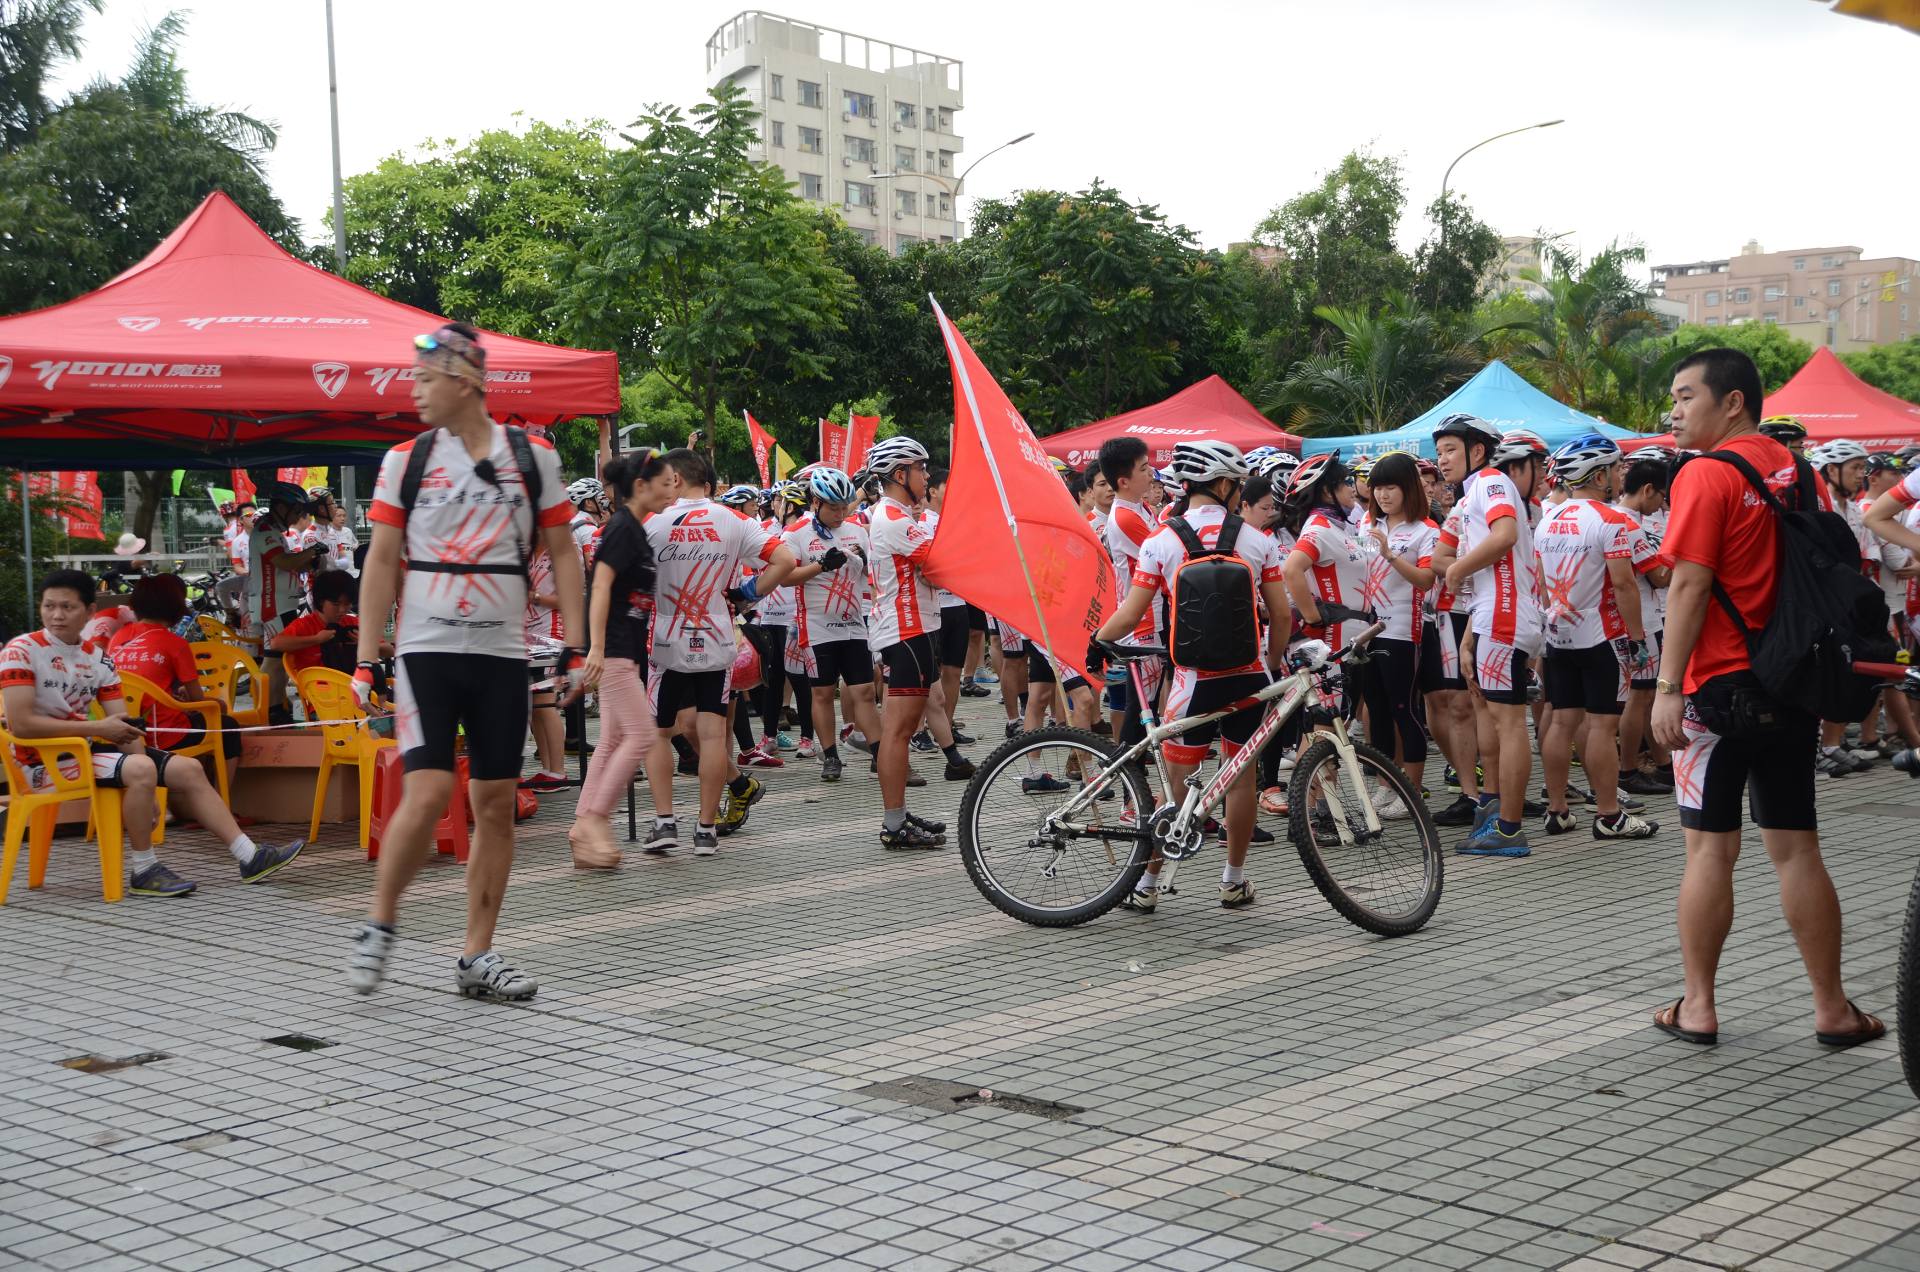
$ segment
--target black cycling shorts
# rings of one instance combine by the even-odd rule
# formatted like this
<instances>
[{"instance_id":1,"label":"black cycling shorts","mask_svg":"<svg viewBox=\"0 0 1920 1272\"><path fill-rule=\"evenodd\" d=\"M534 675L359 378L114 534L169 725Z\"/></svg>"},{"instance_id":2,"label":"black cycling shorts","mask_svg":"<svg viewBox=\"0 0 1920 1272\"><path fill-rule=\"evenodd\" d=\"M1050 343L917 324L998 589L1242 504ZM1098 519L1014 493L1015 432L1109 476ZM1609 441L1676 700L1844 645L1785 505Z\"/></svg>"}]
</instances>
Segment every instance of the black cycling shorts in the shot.
<instances>
[{"instance_id":1,"label":"black cycling shorts","mask_svg":"<svg viewBox=\"0 0 1920 1272\"><path fill-rule=\"evenodd\" d=\"M970 604L966 606L968 625L970 631L984 633L988 631L988 623L986 613L979 607Z\"/></svg>"},{"instance_id":2,"label":"black cycling shorts","mask_svg":"<svg viewBox=\"0 0 1920 1272\"><path fill-rule=\"evenodd\" d=\"M852 686L870 686L873 678L873 657L865 638L850 638L817 643L811 647L815 662L815 674L810 682L815 687L833 687L843 682Z\"/></svg>"},{"instance_id":3,"label":"black cycling shorts","mask_svg":"<svg viewBox=\"0 0 1920 1272\"><path fill-rule=\"evenodd\" d=\"M1169 719L1207 714L1261 691L1271 682L1264 674L1248 673L1202 678L1189 669L1175 668L1165 713ZM1213 738L1219 737L1228 756L1235 753L1251 739L1263 720L1268 704L1256 704L1167 740L1161 746L1170 763L1197 764L1204 761Z\"/></svg>"},{"instance_id":4,"label":"black cycling shorts","mask_svg":"<svg viewBox=\"0 0 1920 1272\"><path fill-rule=\"evenodd\" d=\"M1436 622L1445 620L1443 615L1440 619L1423 623L1416 670L1416 689L1422 695L1453 687L1444 682L1441 640Z\"/></svg>"},{"instance_id":5,"label":"black cycling shorts","mask_svg":"<svg viewBox=\"0 0 1920 1272\"><path fill-rule=\"evenodd\" d=\"M691 708L697 713L725 716L728 710L730 668L693 672L658 668L650 684L657 728L673 728L681 711Z\"/></svg>"},{"instance_id":6,"label":"black cycling shorts","mask_svg":"<svg viewBox=\"0 0 1920 1272\"><path fill-rule=\"evenodd\" d=\"M1053 665L1044 652L1036 645L1029 643L1026 652L1029 685L1049 685L1057 683ZM1068 675L1064 688L1070 693L1079 688L1090 688L1088 682L1077 673Z\"/></svg>"},{"instance_id":7,"label":"black cycling shorts","mask_svg":"<svg viewBox=\"0 0 1920 1272\"><path fill-rule=\"evenodd\" d=\"M1556 710L1583 710L1596 715L1622 715L1625 703L1626 680L1623 668L1610 644L1604 642L1599 645L1575 649L1548 648L1542 661L1543 690L1547 701Z\"/></svg>"},{"instance_id":8,"label":"black cycling shorts","mask_svg":"<svg viewBox=\"0 0 1920 1272\"><path fill-rule=\"evenodd\" d=\"M885 670L887 696L926 696L930 686L938 680L939 671L931 634L922 633L887 646L882 652L882 660Z\"/></svg>"},{"instance_id":9,"label":"black cycling shorts","mask_svg":"<svg viewBox=\"0 0 1920 1272\"><path fill-rule=\"evenodd\" d=\"M1437 651L1435 691L1467 690L1466 669L1460 663L1459 651L1468 631L1469 616L1463 612L1436 613L1434 624L1429 629L1435 638Z\"/></svg>"},{"instance_id":10,"label":"black cycling shorts","mask_svg":"<svg viewBox=\"0 0 1920 1272\"><path fill-rule=\"evenodd\" d=\"M938 634L938 647L937 651L940 667L964 668L971 631L966 606L943 606L940 610L941 622Z\"/></svg>"},{"instance_id":11,"label":"black cycling shorts","mask_svg":"<svg viewBox=\"0 0 1920 1272\"><path fill-rule=\"evenodd\" d=\"M1657 673L1660 666L1662 647L1662 632L1648 633L1647 644L1650 656L1650 660L1644 671L1644 675L1633 676L1628 683L1631 690L1652 690L1656 688Z\"/></svg>"},{"instance_id":12,"label":"black cycling shorts","mask_svg":"<svg viewBox=\"0 0 1920 1272\"><path fill-rule=\"evenodd\" d=\"M455 739L464 730L471 781L514 780L520 773L531 708L525 660L486 655L438 652L404 653L396 660L395 693L398 741L406 771L434 770L451 772L455 767Z\"/></svg>"},{"instance_id":13,"label":"black cycling shorts","mask_svg":"<svg viewBox=\"0 0 1920 1272\"><path fill-rule=\"evenodd\" d=\"M229 715L221 713L222 750L226 759L239 759L242 749L242 739L236 731L241 727L236 719ZM164 749L170 752L189 749L197 745L204 739L205 730L197 727L186 730L181 738L171 746ZM149 747L150 752L159 748Z\"/></svg>"},{"instance_id":14,"label":"black cycling shorts","mask_svg":"<svg viewBox=\"0 0 1920 1272\"><path fill-rule=\"evenodd\" d=\"M1783 709L1781 727L1748 738L1715 735L1703 722L1695 698L1727 691L1734 683L1756 683L1749 673L1732 673L1704 682L1685 703L1683 728L1690 745L1673 756L1676 801L1684 828L1711 833L1738 832L1743 826L1741 794L1746 791L1754 824L1765 830L1816 830L1815 766L1818 724L1810 714Z\"/></svg>"}]
</instances>

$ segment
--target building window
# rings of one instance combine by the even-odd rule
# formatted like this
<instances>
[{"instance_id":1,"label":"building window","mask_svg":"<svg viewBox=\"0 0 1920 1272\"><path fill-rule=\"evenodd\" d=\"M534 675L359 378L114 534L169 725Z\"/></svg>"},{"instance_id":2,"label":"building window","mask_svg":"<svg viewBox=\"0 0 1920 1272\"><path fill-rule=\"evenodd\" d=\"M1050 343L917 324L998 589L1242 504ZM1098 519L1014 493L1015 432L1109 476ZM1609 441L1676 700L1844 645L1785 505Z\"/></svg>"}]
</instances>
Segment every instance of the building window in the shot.
<instances>
[{"instance_id":1,"label":"building window","mask_svg":"<svg viewBox=\"0 0 1920 1272\"><path fill-rule=\"evenodd\" d=\"M1742 287L1731 290L1730 298L1733 303L1745 303L1749 302L1751 293L1749 288Z\"/></svg>"},{"instance_id":2,"label":"building window","mask_svg":"<svg viewBox=\"0 0 1920 1272\"><path fill-rule=\"evenodd\" d=\"M875 142L869 138L849 136L843 139L847 156L856 163L862 163L871 167L876 163L877 149Z\"/></svg>"},{"instance_id":3,"label":"building window","mask_svg":"<svg viewBox=\"0 0 1920 1272\"><path fill-rule=\"evenodd\" d=\"M1704 293L1703 301L1704 305L1711 307L1718 306L1721 302L1721 292L1718 290L1709 290Z\"/></svg>"},{"instance_id":4,"label":"building window","mask_svg":"<svg viewBox=\"0 0 1920 1272\"><path fill-rule=\"evenodd\" d=\"M911 103L900 102L895 104L897 122L909 127L917 127L918 117L917 107Z\"/></svg>"},{"instance_id":5,"label":"building window","mask_svg":"<svg viewBox=\"0 0 1920 1272\"><path fill-rule=\"evenodd\" d=\"M1763 288L1763 301L1776 301L1784 298L1786 294L1785 286L1775 285L1768 285Z\"/></svg>"},{"instance_id":6,"label":"building window","mask_svg":"<svg viewBox=\"0 0 1920 1272\"><path fill-rule=\"evenodd\" d=\"M955 153L944 149L939 152L939 172L943 175L951 175Z\"/></svg>"},{"instance_id":7,"label":"building window","mask_svg":"<svg viewBox=\"0 0 1920 1272\"><path fill-rule=\"evenodd\" d=\"M1721 323L1721 319L1717 316L1711 316L1705 319L1705 326L1710 327L1718 327Z\"/></svg>"},{"instance_id":8,"label":"building window","mask_svg":"<svg viewBox=\"0 0 1920 1272\"><path fill-rule=\"evenodd\" d=\"M1859 291L1865 291L1871 286L1871 280L1866 277L1860 277L1857 281Z\"/></svg>"},{"instance_id":9,"label":"building window","mask_svg":"<svg viewBox=\"0 0 1920 1272\"><path fill-rule=\"evenodd\" d=\"M894 169L898 171L911 172L915 170L915 151L913 147L899 146L894 146Z\"/></svg>"},{"instance_id":10,"label":"building window","mask_svg":"<svg viewBox=\"0 0 1920 1272\"><path fill-rule=\"evenodd\" d=\"M1806 307L1806 297L1797 296L1793 298L1793 307L1796 309L1802 309Z\"/></svg>"},{"instance_id":11,"label":"building window","mask_svg":"<svg viewBox=\"0 0 1920 1272\"><path fill-rule=\"evenodd\" d=\"M849 180L845 184L845 205L851 207L873 207L876 203L876 193L874 184Z\"/></svg>"},{"instance_id":12,"label":"building window","mask_svg":"<svg viewBox=\"0 0 1920 1272\"><path fill-rule=\"evenodd\" d=\"M938 127L942 133L953 133L954 113L951 108L942 106L933 109L937 111Z\"/></svg>"},{"instance_id":13,"label":"building window","mask_svg":"<svg viewBox=\"0 0 1920 1272\"><path fill-rule=\"evenodd\" d=\"M952 216L952 196L947 192L943 191L938 194L938 210L941 216Z\"/></svg>"},{"instance_id":14,"label":"building window","mask_svg":"<svg viewBox=\"0 0 1920 1272\"><path fill-rule=\"evenodd\" d=\"M1806 266L1806 258L1801 257L1793 258L1792 268L1797 271L1804 270Z\"/></svg>"},{"instance_id":15,"label":"building window","mask_svg":"<svg viewBox=\"0 0 1920 1272\"><path fill-rule=\"evenodd\" d=\"M1778 325L1779 321L1779 316L1777 313L1769 312L1762 315L1762 322L1766 325Z\"/></svg>"},{"instance_id":16,"label":"building window","mask_svg":"<svg viewBox=\"0 0 1920 1272\"><path fill-rule=\"evenodd\" d=\"M823 153L822 144L822 129L801 125L798 129L798 150L803 153L814 154Z\"/></svg>"},{"instance_id":17,"label":"building window","mask_svg":"<svg viewBox=\"0 0 1920 1272\"><path fill-rule=\"evenodd\" d=\"M872 95L850 91L843 91L843 108L846 113L854 117L871 119L875 117L875 99Z\"/></svg>"},{"instance_id":18,"label":"building window","mask_svg":"<svg viewBox=\"0 0 1920 1272\"><path fill-rule=\"evenodd\" d=\"M1822 268L1834 268L1836 263L1836 258L1831 255L1826 255L1821 258Z\"/></svg>"},{"instance_id":19,"label":"building window","mask_svg":"<svg viewBox=\"0 0 1920 1272\"><path fill-rule=\"evenodd\" d=\"M1903 302L1899 307L1899 320L1903 323L1909 322L1909 305Z\"/></svg>"},{"instance_id":20,"label":"building window","mask_svg":"<svg viewBox=\"0 0 1920 1272\"><path fill-rule=\"evenodd\" d=\"M1836 297L1841 295L1842 287L1841 279L1830 279L1827 284L1827 293L1829 297Z\"/></svg>"},{"instance_id":21,"label":"building window","mask_svg":"<svg viewBox=\"0 0 1920 1272\"><path fill-rule=\"evenodd\" d=\"M876 239L876 231L869 227L853 227L853 231L865 245L874 246Z\"/></svg>"},{"instance_id":22,"label":"building window","mask_svg":"<svg viewBox=\"0 0 1920 1272\"><path fill-rule=\"evenodd\" d=\"M799 92L799 102L801 106L818 108L824 106L824 97L822 85L816 82L801 80L798 82Z\"/></svg>"},{"instance_id":23,"label":"building window","mask_svg":"<svg viewBox=\"0 0 1920 1272\"><path fill-rule=\"evenodd\" d=\"M770 121L769 125L771 146L779 148L784 146L784 127L782 121Z\"/></svg>"},{"instance_id":24,"label":"building window","mask_svg":"<svg viewBox=\"0 0 1920 1272\"><path fill-rule=\"evenodd\" d=\"M907 249L919 242L918 238L912 235L900 234L895 237L895 256L903 255Z\"/></svg>"},{"instance_id":25,"label":"building window","mask_svg":"<svg viewBox=\"0 0 1920 1272\"><path fill-rule=\"evenodd\" d=\"M924 152L925 160L925 171L930 172L935 171L937 159L937 151L929 149Z\"/></svg>"},{"instance_id":26,"label":"building window","mask_svg":"<svg viewBox=\"0 0 1920 1272\"><path fill-rule=\"evenodd\" d=\"M784 100L784 76L779 74L770 74L768 84L768 96L770 100Z\"/></svg>"},{"instance_id":27,"label":"building window","mask_svg":"<svg viewBox=\"0 0 1920 1272\"><path fill-rule=\"evenodd\" d=\"M906 216L918 216L919 206L917 193L911 190L896 190L896 210Z\"/></svg>"},{"instance_id":28,"label":"building window","mask_svg":"<svg viewBox=\"0 0 1920 1272\"><path fill-rule=\"evenodd\" d=\"M800 193L802 198L815 201L821 201L824 197L824 179L817 174L801 173L799 179Z\"/></svg>"}]
</instances>

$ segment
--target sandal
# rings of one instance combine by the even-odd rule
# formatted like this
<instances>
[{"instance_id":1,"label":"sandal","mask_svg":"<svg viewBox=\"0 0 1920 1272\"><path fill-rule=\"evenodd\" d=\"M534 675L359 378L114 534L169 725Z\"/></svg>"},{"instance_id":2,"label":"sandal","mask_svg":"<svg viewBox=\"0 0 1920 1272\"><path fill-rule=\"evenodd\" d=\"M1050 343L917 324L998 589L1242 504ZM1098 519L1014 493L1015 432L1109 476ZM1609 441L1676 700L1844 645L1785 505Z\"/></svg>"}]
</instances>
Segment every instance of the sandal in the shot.
<instances>
[{"instance_id":1,"label":"sandal","mask_svg":"<svg viewBox=\"0 0 1920 1272\"><path fill-rule=\"evenodd\" d=\"M1844 1033L1829 1033L1816 1031L1815 1038L1820 1044L1835 1048L1848 1048L1879 1039L1885 1035L1886 1029L1884 1023L1878 1018L1861 1010L1849 999L1847 1004L1863 1027Z\"/></svg>"},{"instance_id":2,"label":"sandal","mask_svg":"<svg viewBox=\"0 0 1920 1272\"><path fill-rule=\"evenodd\" d=\"M1670 1007L1656 1014L1652 1022L1657 1029L1684 1042L1696 1045L1709 1046L1717 1044L1717 1031L1696 1031L1683 1028L1679 1023L1680 1010L1685 998L1680 998Z\"/></svg>"},{"instance_id":3,"label":"sandal","mask_svg":"<svg viewBox=\"0 0 1920 1272\"><path fill-rule=\"evenodd\" d=\"M621 851L613 841L610 832L603 834L590 831L577 835L570 828L568 838L575 869L594 870L614 869L622 865L623 857Z\"/></svg>"},{"instance_id":4,"label":"sandal","mask_svg":"<svg viewBox=\"0 0 1920 1272\"><path fill-rule=\"evenodd\" d=\"M1285 816L1289 813L1286 794L1280 786L1274 786L1266 789L1259 797L1259 805L1260 811L1272 816Z\"/></svg>"}]
</instances>

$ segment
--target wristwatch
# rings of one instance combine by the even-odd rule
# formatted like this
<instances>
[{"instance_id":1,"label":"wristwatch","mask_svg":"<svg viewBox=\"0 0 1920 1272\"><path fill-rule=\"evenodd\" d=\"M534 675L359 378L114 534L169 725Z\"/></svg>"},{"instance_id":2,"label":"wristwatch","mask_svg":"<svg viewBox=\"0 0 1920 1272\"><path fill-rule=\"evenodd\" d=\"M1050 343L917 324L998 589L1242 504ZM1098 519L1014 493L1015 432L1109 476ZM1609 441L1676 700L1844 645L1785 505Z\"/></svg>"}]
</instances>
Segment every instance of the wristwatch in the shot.
<instances>
[{"instance_id":1,"label":"wristwatch","mask_svg":"<svg viewBox=\"0 0 1920 1272\"><path fill-rule=\"evenodd\" d=\"M1656 693L1663 695L1672 695L1680 692L1679 686L1663 678L1657 678L1655 682Z\"/></svg>"}]
</instances>

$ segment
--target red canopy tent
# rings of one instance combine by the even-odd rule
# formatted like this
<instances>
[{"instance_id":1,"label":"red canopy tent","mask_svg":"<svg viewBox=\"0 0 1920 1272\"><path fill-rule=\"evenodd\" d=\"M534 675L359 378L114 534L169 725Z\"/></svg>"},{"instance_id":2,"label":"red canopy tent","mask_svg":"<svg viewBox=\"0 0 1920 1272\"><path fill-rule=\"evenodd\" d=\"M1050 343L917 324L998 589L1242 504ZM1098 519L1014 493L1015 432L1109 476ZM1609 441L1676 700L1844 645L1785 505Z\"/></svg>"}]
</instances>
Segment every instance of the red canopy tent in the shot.
<instances>
[{"instance_id":1,"label":"red canopy tent","mask_svg":"<svg viewBox=\"0 0 1920 1272\"><path fill-rule=\"evenodd\" d=\"M377 453L419 431L408 392L415 335L438 327L443 318L382 297L294 258L268 237L223 193L212 194L142 261L94 291L57 306L0 319L0 466L42 469L207 468L341 463ZM537 424L619 410L616 357L486 332L489 407L497 419Z\"/></svg>"},{"instance_id":2,"label":"red canopy tent","mask_svg":"<svg viewBox=\"0 0 1920 1272\"><path fill-rule=\"evenodd\" d=\"M1181 441L1199 438L1227 441L1244 451L1266 444L1298 453L1302 439L1277 428L1219 375L1212 375L1155 404L1039 439L1047 453L1079 468L1094 459L1104 441L1119 436L1137 436L1148 445L1153 465L1159 467L1170 461L1173 447Z\"/></svg>"},{"instance_id":3,"label":"red canopy tent","mask_svg":"<svg viewBox=\"0 0 1920 1272\"><path fill-rule=\"evenodd\" d=\"M1781 389L1765 396L1763 407L1765 415L1792 415L1807 428L1809 445L1840 439L1854 440L1870 450L1892 450L1920 441L1920 405L1902 399L1862 381L1829 348L1822 346ZM1669 433L1622 445L1628 451L1645 444L1675 445L1675 438Z\"/></svg>"}]
</instances>

